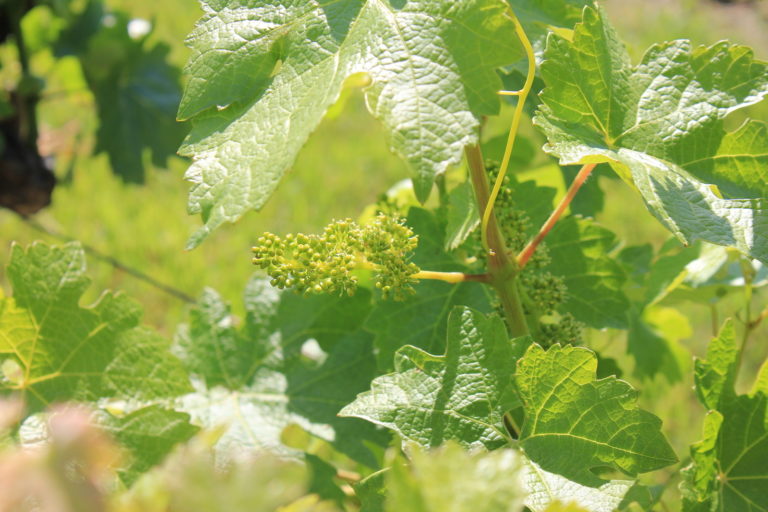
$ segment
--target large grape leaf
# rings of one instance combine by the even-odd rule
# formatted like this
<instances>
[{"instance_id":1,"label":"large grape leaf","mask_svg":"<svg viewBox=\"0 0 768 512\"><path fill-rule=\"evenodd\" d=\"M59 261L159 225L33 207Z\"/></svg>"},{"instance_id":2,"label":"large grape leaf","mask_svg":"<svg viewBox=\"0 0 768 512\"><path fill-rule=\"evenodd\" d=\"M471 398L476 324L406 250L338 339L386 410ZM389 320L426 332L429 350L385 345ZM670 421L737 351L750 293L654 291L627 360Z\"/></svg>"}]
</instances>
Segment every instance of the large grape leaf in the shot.
<instances>
[{"instance_id":1,"label":"large grape leaf","mask_svg":"<svg viewBox=\"0 0 768 512\"><path fill-rule=\"evenodd\" d=\"M460 161L463 147L477 141L478 118L498 112L500 81L494 69L517 60L522 55L503 0L342 0L330 1L202 0L205 13L187 40L193 52L187 67L189 78L179 109L179 119L193 119L193 129L179 152L194 159L186 178L193 183L188 204L189 213L201 213L205 225L190 238L190 246L198 245L214 228L264 204L330 105L338 98L344 80L354 73L367 73L371 82L365 93L370 111L385 124L393 150L406 158L413 166L415 191L422 201L428 196L434 175Z\"/></svg>"},{"instance_id":2,"label":"large grape leaf","mask_svg":"<svg viewBox=\"0 0 768 512\"><path fill-rule=\"evenodd\" d=\"M661 420L652 414L636 407L637 392L627 383L612 377L596 380L597 359L594 353L584 348L555 345L546 351L537 345L532 345L518 363L515 381L523 404L525 419L520 436L520 443L527 456L544 470L558 474L582 485L598 487L606 483L589 470L602 467L610 467L632 476L666 466L677 461L675 454L660 430Z\"/></svg>"},{"instance_id":3,"label":"large grape leaf","mask_svg":"<svg viewBox=\"0 0 768 512\"><path fill-rule=\"evenodd\" d=\"M765 491L768 481L768 468L765 463L768 458L768 420L766 416L766 394L758 388L752 396L736 395L733 385L739 358L733 322L728 319L719 334L709 345L706 360L697 360L695 370L696 391L701 402L710 409L704 421L704 438L691 447L692 464L684 470L684 481L682 485L684 500L684 510L733 511L768 511L768 495Z\"/></svg>"},{"instance_id":4,"label":"large grape leaf","mask_svg":"<svg viewBox=\"0 0 768 512\"><path fill-rule=\"evenodd\" d=\"M375 334L375 344L379 368L385 371L392 371L395 353L401 346L410 345L434 353L441 353L445 351L447 319L454 307L462 305L487 313L492 309L487 287L473 282L454 284L430 280L421 280L414 285L415 293L404 300L396 301L389 300L377 301L364 327ZM412 261L421 268L442 271L467 271L466 267L460 264L444 248L445 225L430 212L422 208L414 207L409 210L406 223L420 239Z\"/></svg>"},{"instance_id":5,"label":"large grape leaf","mask_svg":"<svg viewBox=\"0 0 768 512\"><path fill-rule=\"evenodd\" d=\"M337 449L370 466L375 466L375 459L365 442L386 443L386 437L377 433L372 426L358 420L336 417L338 411L369 385L376 372L372 336L359 329L370 308L370 294L361 289L353 298L324 296L306 297L272 288L265 279L256 277L247 284L245 295L246 320L242 326L236 325L227 305L215 291L207 290L193 312L190 324L179 331L176 350L192 374L202 380L196 392L180 398L178 408L190 414L194 421L206 427L224 426L225 430L217 444L218 451L224 459L238 452L265 449L292 456L300 454L281 443L281 434L288 425L295 424L314 435L333 443Z\"/></svg>"},{"instance_id":6,"label":"large grape leaf","mask_svg":"<svg viewBox=\"0 0 768 512\"><path fill-rule=\"evenodd\" d=\"M766 209L765 161L768 144L764 124L752 120L730 134L723 129L723 119L731 112L758 102L768 93L768 68L765 63L754 60L750 49L724 42L692 49L689 41L680 40L653 46L638 66L632 66L626 50L598 9L585 8L583 22L576 27L572 42L556 35L549 37L541 73L547 85L541 96L543 104L534 121L548 135L546 150L559 158L562 164L581 164L591 162L609 162L618 173L638 189L652 214L680 240L687 244L697 239L735 248L764 262L768 261L768 213Z\"/></svg>"},{"instance_id":7,"label":"large grape leaf","mask_svg":"<svg viewBox=\"0 0 768 512\"><path fill-rule=\"evenodd\" d=\"M142 401L174 397L190 390L187 374L178 360L171 354L169 342L151 330L139 326L141 309L135 302L120 293L105 292L93 306L83 307L78 303L89 282L85 274L85 255L77 243L56 248L37 242L25 250L16 244L12 247L7 276L13 288L13 296L0 300L0 358L4 358L5 379L0 381L0 391L20 391L34 412L51 403L70 400L91 401L108 398L132 399Z\"/></svg>"},{"instance_id":8,"label":"large grape leaf","mask_svg":"<svg viewBox=\"0 0 768 512\"><path fill-rule=\"evenodd\" d=\"M344 416L359 417L394 430L404 438L426 447L435 447L448 440L456 441L467 447L497 448L505 445L510 438L504 427L503 416L514 404L512 377L520 341L510 342L503 322L496 316L487 318L479 312L463 307L455 307L448 318L447 345L445 354L440 356L430 354L413 346L402 347L395 355L395 372L376 378L371 385L371 390L361 394L339 413Z\"/></svg>"}]
</instances>

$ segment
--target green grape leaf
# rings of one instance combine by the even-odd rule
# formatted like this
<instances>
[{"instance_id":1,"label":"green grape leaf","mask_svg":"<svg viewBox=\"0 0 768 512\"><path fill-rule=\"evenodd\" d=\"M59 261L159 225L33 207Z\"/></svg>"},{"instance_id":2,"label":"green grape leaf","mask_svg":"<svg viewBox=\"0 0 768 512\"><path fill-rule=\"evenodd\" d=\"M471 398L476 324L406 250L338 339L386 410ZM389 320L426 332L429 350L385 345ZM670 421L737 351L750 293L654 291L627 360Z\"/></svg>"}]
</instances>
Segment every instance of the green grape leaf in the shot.
<instances>
[{"instance_id":1,"label":"green grape leaf","mask_svg":"<svg viewBox=\"0 0 768 512\"><path fill-rule=\"evenodd\" d=\"M193 183L188 204L189 213L201 213L205 224L190 238L189 246L196 246L221 223L235 221L248 210L261 208L329 107L337 100L346 77L364 72L371 82L365 92L370 111L385 124L393 150L409 161L414 169L414 189L422 202L429 194L434 176L461 160L464 145L476 143L480 116L497 113L500 103L496 93L502 86L495 68L516 61L522 53L502 0L461 0L452 2L355 0L320 3L279 1L203 0L204 14L187 40L193 52L186 69L189 77L177 117L194 120L192 131L179 152L194 159L186 177Z\"/></svg>"},{"instance_id":2,"label":"green grape leaf","mask_svg":"<svg viewBox=\"0 0 768 512\"><path fill-rule=\"evenodd\" d=\"M676 463L677 458L660 430L661 419L635 406L637 392L627 383L612 377L596 380L597 358L591 351L578 347L556 345L546 351L537 345L532 345L518 363L515 381L524 407L525 419L520 436L520 444L529 458L546 471L556 473L582 485L598 487L605 483L589 470L600 467L611 467L632 476Z\"/></svg>"},{"instance_id":3,"label":"green grape leaf","mask_svg":"<svg viewBox=\"0 0 768 512\"><path fill-rule=\"evenodd\" d=\"M209 428L224 425L225 430L217 444L218 452L225 458L244 450L252 451L266 449L291 456L301 455L281 442L281 434L287 426L295 424L312 434L333 444L337 449L370 466L376 466L375 458L365 443L386 444L386 438L370 425L358 420L337 418L337 412L367 386L376 373L372 336L359 329L370 308L370 295L361 289L353 298L324 296L304 297L272 288L265 279L256 277L247 284L245 295L246 318L243 326L236 325L227 305L215 291L208 289L192 314L190 325L180 329L175 349L192 374L203 382L196 391L179 399L178 408L190 414L195 422Z\"/></svg>"},{"instance_id":4,"label":"green grape leaf","mask_svg":"<svg viewBox=\"0 0 768 512\"><path fill-rule=\"evenodd\" d=\"M533 237L551 214L554 208L554 201L558 191L554 187L542 186L531 180L519 182L513 174L509 176L511 191L510 201L515 207L525 211L529 219L528 235Z\"/></svg>"},{"instance_id":5,"label":"green grape leaf","mask_svg":"<svg viewBox=\"0 0 768 512\"><path fill-rule=\"evenodd\" d=\"M606 166L600 166L594 169L589 180L583 183L578 193L573 199L569 207L571 214L594 218L604 209L605 195L599 184L599 177ZM563 176L564 184L569 188L578 174L580 166L561 166L560 170Z\"/></svg>"},{"instance_id":6,"label":"green grape leaf","mask_svg":"<svg viewBox=\"0 0 768 512\"><path fill-rule=\"evenodd\" d=\"M547 269L555 275L562 276L568 289L567 301L560 307L563 311L573 314L578 320L593 328L628 328L627 311L629 307L629 302L622 289L626 280L626 275L622 265L608 254L618 244L615 235L609 230L598 225L591 221L569 217L558 222L547 237L547 247L552 260Z\"/></svg>"},{"instance_id":7,"label":"green grape leaf","mask_svg":"<svg viewBox=\"0 0 768 512\"><path fill-rule=\"evenodd\" d=\"M486 287L478 283L467 283L453 284L430 280L422 280L414 285L415 292L413 296L401 301L377 301L364 327L375 334L375 343L379 368L384 371L392 371L395 352L402 346L411 345L433 353L443 353L445 349L447 318L455 306L464 305L483 312L490 312L492 308ZM406 223L420 239L412 261L421 268L442 271L463 271L467 269L459 264L444 249L445 226L431 212L414 206L409 211Z\"/></svg>"},{"instance_id":8,"label":"green grape leaf","mask_svg":"<svg viewBox=\"0 0 768 512\"><path fill-rule=\"evenodd\" d=\"M118 472L122 481L129 487L144 473L154 466L161 463L177 444L188 441L200 429L190 424L188 415L154 405L139 409L124 416L114 416L106 412L98 412L96 418L99 426L111 434L129 454L128 460L121 460L121 467Z\"/></svg>"},{"instance_id":9,"label":"green grape leaf","mask_svg":"<svg viewBox=\"0 0 768 512\"><path fill-rule=\"evenodd\" d=\"M174 397L190 390L187 374L178 360L171 354L169 342L154 332L139 325L141 310L137 304L121 293L105 292L93 306L83 307L78 303L89 282L85 274L85 257L80 245L73 243L58 248L36 242L26 250L16 244L12 247L7 276L13 288L13 296L0 299L0 358L7 354L5 368L14 367L18 370L0 381L0 391L15 391L23 393L32 413L51 403L71 400L92 402L108 398L130 399L144 401Z\"/></svg>"},{"instance_id":10,"label":"green grape leaf","mask_svg":"<svg viewBox=\"0 0 768 512\"><path fill-rule=\"evenodd\" d=\"M704 438L691 447L692 464L684 470L684 480L681 487L684 499L684 510L732 511L737 510L759 511L768 509L768 495L764 492L768 481L768 469L765 463L768 458L768 419L766 415L766 394L758 388L753 395L737 395L733 387L739 358L733 322L729 319L723 326L718 336L709 344L706 360L697 360L695 370L696 391L701 402L710 409L704 421Z\"/></svg>"},{"instance_id":11,"label":"green grape leaf","mask_svg":"<svg viewBox=\"0 0 768 512\"><path fill-rule=\"evenodd\" d=\"M672 309L659 307L658 303L667 297L682 284L687 274L687 266L698 254L697 248L680 248L675 239L669 239L665 247L660 250L660 254L656 256L649 245L631 247L622 251L620 258L633 276L634 285L633 290L634 300L628 312L630 323L627 339L627 351L635 360L634 374L639 378L648 379L660 376L673 383L681 380L689 368L690 353L679 341L691 335L688 319Z\"/></svg>"},{"instance_id":12,"label":"green grape leaf","mask_svg":"<svg viewBox=\"0 0 768 512\"><path fill-rule=\"evenodd\" d=\"M489 453L483 452L469 453L456 443L448 443L437 449L431 450L416 448L409 451L410 464L395 463L387 474L386 483L387 493L386 508L387 512L433 512L453 510L458 511L477 510L483 512L509 512L522 511L525 494L521 484L520 474L522 465L522 458L516 450L506 448Z\"/></svg>"},{"instance_id":13,"label":"green grape leaf","mask_svg":"<svg viewBox=\"0 0 768 512\"><path fill-rule=\"evenodd\" d=\"M540 64L545 47L548 34L552 31L564 35L570 35L574 26L580 19L584 6L594 6L594 2L590 0L539 0L534 2L529 0L507 0L524 28L526 34L532 45L537 63ZM512 65L503 69L502 79L507 90L518 90L522 88L527 76L527 63L526 59L520 59ZM538 93L543 86L537 65L537 73L533 83L532 92L526 104L526 110L529 114L539 103Z\"/></svg>"},{"instance_id":14,"label":"green grape leaf","mask_svg":"<svg viewBox=\"0 0 768 512\"><path fill-rule=\"evenodd\" d=\"M731 133L724 132L723 119L733 111L759 102L768 92L768 68L765 63L754 60L750 49L724 42L692 49L689 41L679 40L651 47L639 65L632 67L625 49L599 10L586 7L583 20L576 28L572 42L555 35L549 37L542 74L547 86L541 96L543 104L534 120L548 138L547 151L560 158L561 164L609 162L619 175L638 189L651 213L685 245L698 239L735 248L764 262L768 261L768 218L764 164L766 149L765 125L752 121Z\"/></svg>"},{"instance_id":15,"label":"green grape leaf","mask_svg":"<svg viewBox=\"0 0 768 512\"><path fill-rule=\"evenodd\" d=\"M735 394L734 388L738 351L735 330L732 320L726 320L717 337L710 344L707 350L707 360L696 359L694 373L696 384L695 388L700 401L711 410L717 410L723 399L730 400Z\"/></svg>"},{"instance_id":16,"label":"green grape leaf","mask_svg":"<svg viewBox=\"0 0 768 512\"><path fill-rule=\"evenodd\" d=\"M520 341L510 342L503 322L496 316L489 317L465 307L455 307L448 318L447 345L445 355L433 355L413 346L402 347L395 355L395 372L373 379L370 390L361 394L341 411L340 415L362 418L395 431L404 438L426 447L438 446L445 441L454 440L467 447L500 448L510 440L503 423L503 414L513 406L512 375Z\"/></svg>"},{"instance_id":17,"label":"green grape leaf","mask_svg":"<svg viewBox=\"0 0 768 512\"><path fill-rule=\"evenodd\" d=\"M102 2L89 2L86 8L69 25L55 45L57 55L73 54L78 57L87 85L93 94L99 119L95 151L107 153L113 171L127 182L144 182L146 163L143 155L145 148L151 155L152 166L164 167L169 157L173 156L184 137L185 127L174 121L175 113L181 97L180 71L168 63L169 46L162 43L151 44L147 39L148 34L135 38L130 35L128 27L132 17L123 12L107 12Z\"/></svg>"}]
</instances>

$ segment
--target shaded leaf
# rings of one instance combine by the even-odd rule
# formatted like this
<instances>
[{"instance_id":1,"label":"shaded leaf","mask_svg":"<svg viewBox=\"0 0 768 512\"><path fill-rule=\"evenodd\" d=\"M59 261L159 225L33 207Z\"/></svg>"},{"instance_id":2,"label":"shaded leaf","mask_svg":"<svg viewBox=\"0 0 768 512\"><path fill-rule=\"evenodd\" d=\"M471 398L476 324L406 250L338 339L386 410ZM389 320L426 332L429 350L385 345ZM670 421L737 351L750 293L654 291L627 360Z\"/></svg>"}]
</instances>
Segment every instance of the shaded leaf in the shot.
<instances>
[{"instance_id":1,"label":"shaded leaf","mask_svg":"<svg viewBox=\"0 0 768 512\"><path fill-rule=\"evenodd\" d=\"M448 200L445 250L448 251L455 249L461 245L467 238L480 224L480 218L477 206L473 187L469 181L465 181L451 190Z\"/></svg>"},{"instance_id":2,"label":"shaded leaf","mask_svg":"<svg viewBox=\"0 0 768 512\"><path fill-rule=\"evenodd\" d=\"M354 486L355 493L361 502L360 512L384 512L386 497L386 480L388 468L372 474L362 480Z\"/></svg>"},{"instance_id":3,"label":"shaded leaf","mask_svg":"<svg viewBox=\"0 0 768 512\"><path fill-rule=\"evenodd\" d=\"M246 320L244 326L236 327L225 303L213 290L206 291L199 306L192 314L192 324L180 332L176 349L192 372L208 384L179 400L179 408L191 415L194 421L208 428L224 424L226 428L216 447L224 459L244 451L267 449L287 455L300 456L298 452L282 444L281 433L289 425L296 424L312 434L333 443L337 449L370 466L376 466L376 460L365 442L386 443L386 438L364 422L336 417L337 412L369 384L376 372L371 336L358 329L370 306L370 295L361 289L352 299L323 296L307 298L273 289L265 279L255 278L248 283L245 296Z\"/></svg>"},{"instance_id":4,"label":"shaded leaf","mask_svg":"<svg viewBox=\"0 0 768 512\"><path fill-rule=\"evenodd\" d=\"M131 18L123 11L109 12L101 2L88 2L87 7L70 22L67 29L62 32L55 46L57 55L74 55L79 59L87 84L93 94L99 119L96 146L96 152L106 152L114 172L129 182L143 182L145 177L144 149L150 151L152 165L164 167L169 157L174 156L184 136L184 127L175 121L175 113L181 97L180 71L168 63L169 46L161 43L150 44L146 34L138 38L131 37L128 28Z\"/></svg>"},{"instance_id":5,"label":"shaded leaf","mask_svg":"<svg viewBox=\"0 0 768 512\"><path fill-rule=\"evenodd\" d=\"M629 307L629 302L622 289L627 277L622 266L608 254L618 244L615 235L609 230L587 220L570 217L558 222L547 237L547 247L552 260L547 269L556 275L562 276L568 289L568 298L561 307L563 311L573 314L578 320L592 327L599 328L609 327L620 328L628 328L627 311Z\"/></svg>"},{"instance_id":6,"label":"shaded leaf","mask_svg":"<svg viewBox=\"0 0 768 512\"><path fill-rule=\"evenodd\" d=\"M681 381L689 369L690 353L679 343L682 338L691 336L690 325L685 317L675 310L652 307L646 307L641 313L634 309L630 312L630 328L627 335L627 353L635 359L635 375L642 378L652 378L657 375L661 375L671 383ZM683 329L674 333L674 329Z\"/></svg>"},{"instance_id":7,"label":"shaded leaf","mask_svg":"<svg viewBox=\"0 0 768 512\"><path fill-rule=\"evenodd\" d=\"M113 436L131 456L121 464L120 477L127 486L131 486L141 475L154 466L162 462L177 444L188 441L199 429L189 423L189 415L168 410L157 405L143 408L121 417L102 412L96 416L99 425Z\"/></svg>"},{"instance_id":8,"label":"shaded leaf","mask_svg":"<svg viewBox=\"0 0 768 512\"><path fill-rule=\"evenodd\" d=\"M582 12L585 6L593 6L594 2L590 0L546 0L534 2L527 0L508 0L535 48L543 48L544 40L549 32L549 28L560 28L571 29L577 22L581 20Z\"/></svg>"}]
</instances>

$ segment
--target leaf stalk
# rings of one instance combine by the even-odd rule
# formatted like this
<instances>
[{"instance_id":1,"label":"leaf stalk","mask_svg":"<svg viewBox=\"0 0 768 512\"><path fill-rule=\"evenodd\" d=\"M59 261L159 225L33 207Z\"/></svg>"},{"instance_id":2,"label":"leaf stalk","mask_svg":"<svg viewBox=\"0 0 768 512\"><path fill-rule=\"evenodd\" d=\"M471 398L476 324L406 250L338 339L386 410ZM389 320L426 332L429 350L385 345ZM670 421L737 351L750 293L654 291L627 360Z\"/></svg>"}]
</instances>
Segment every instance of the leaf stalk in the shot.
<instances>
[{"instance_id":1,"label":"leaf stalk","mask_svg":"<svg viewBox=\"0 0 768 512\"><path fill-rule=\"evenodd\" d=\"M522 269L530 259L541 242L547 235L568 207L578 191L584 183L597 164L586 164L581 169L556 208L542 226L537 234L517 256L517 265Z\"/></svg>"},{"instance_id":2,"label":"leaf stalk","mask_svg":"<svg viewBox=\"0 0 768 512\"><path fill-rule=\"evenodd\" d=\"M460 272L450 272L428 271L421 271L411 276L416 279L420 279L439 280L454 284L468 281L488 283L489 282L489 278L488 274L468 274Z\"/></svg>"}]
</instances>

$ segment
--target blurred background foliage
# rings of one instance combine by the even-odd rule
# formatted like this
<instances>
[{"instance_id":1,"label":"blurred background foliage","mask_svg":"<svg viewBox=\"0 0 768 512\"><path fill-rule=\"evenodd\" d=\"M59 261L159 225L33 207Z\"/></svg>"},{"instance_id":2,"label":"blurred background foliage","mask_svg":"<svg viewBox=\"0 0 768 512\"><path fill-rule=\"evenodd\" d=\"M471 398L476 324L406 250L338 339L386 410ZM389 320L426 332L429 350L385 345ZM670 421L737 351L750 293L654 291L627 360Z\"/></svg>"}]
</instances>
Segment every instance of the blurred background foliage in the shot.
<instances>
[{"instance_id":1,"label":"blurred background foliage","mask_svg":"<svg viewBox=\"0 0 768 512\"><path fill-rule=\"evenodd\" d=\"M310 139L293 168L262 212L250 214L237 224L224 226L199 248L187 253L182 248L199 219L185 215L188 185L182 178L187 162L174 154L187 128L174 120L187 52L183 42L201 12L196 0L51 0L43 2L0 0L0 8L10 8L15 1L28 10L21 20L29 62L22 66L10 41L0 44L0 115L13 117L14 90L38 99L36 133L40 156L57 178L50 205L27 220L7 209L0 209L0 284L8 291L3 275L11 241L27 244L38 239L57 244L68 238L77 240L194 298L208 285L215 286L224 296L237 297L252 270L249 247L262 232L316 231L333 218L358 217L381 193L409 176L405 164L389 152L382 128L367 112L360 90L350 87ZM688 37L696 44L709 44L724 39L754 47L757 58L768 60L768 2L691 0L604 0L604 7L637 61L652 42ZM642 388L641 404L665 419L664 428L678 454L687 454L689 444L699 438L702 410L696 405L688 375L674 383L662 378L647 381L633 372L635 362L627 354L624 331L588 332L589 344L607 358L614 358L624 377ZM605 173L597 173L573 207L578 214L591 215L618 234L626 247L650 244L654 251L664 250L667 258L686 258L684 252L646 211L639 196ZM95 283L85 301L95 300L94 291L114 287L140 299L145 311L145 321L170 337L183 319L186 302L136 278L104 258L89 257L89 274ZM690 364L690 354L701 355L712 335L714 306L690 303L680 293L657 302L641 313L680 348L680 364ZM520 177L565 190L561 169L544 154L534 151L516 167ZM752 343L745 358L744 382L750 382L766 353L766 343ZM484 135L492 154L495 138L506 132L512 109L505 106L500 117L489 122ZM728 120L735 126L745 117L768 119L768 107L762 103ZM718 300L720 319L741 307L741 295ZM528 124L519 147L539 148L544 140ZM768 333L764 324L754 336L763 340ZM455 169L449 178L459 180L464 170ZM627 257L644 251L634 248L623 255Z\"/></svg>"}]
</instances>

